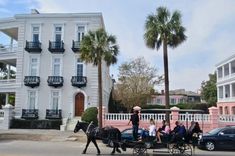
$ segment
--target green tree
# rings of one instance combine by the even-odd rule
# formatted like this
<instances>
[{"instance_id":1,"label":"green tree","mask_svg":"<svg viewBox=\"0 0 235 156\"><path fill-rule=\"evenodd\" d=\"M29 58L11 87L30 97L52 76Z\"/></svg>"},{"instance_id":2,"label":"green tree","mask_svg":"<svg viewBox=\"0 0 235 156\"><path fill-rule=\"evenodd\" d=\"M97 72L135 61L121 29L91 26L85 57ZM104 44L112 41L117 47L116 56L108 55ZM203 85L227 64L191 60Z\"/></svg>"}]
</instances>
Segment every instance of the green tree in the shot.
<instances>
[{"instance_id":1,"label":"green tree","mask_svg":"<svg viewBox=\"0 0 235 156\"><path fill-rule=\"evenodd\" d=\"M214 105L215 107L217 100L217 90L216 83L217 79L216 77L216 73L212 74L209 74L209 79L208 81L204 81L201 83L201 87L202 91L201 93L202 99L206 101L209 105Z\"/></svg>"},{"instance_id":2,"label":"green tree","mask_svg":"<svg viewBox=\"0 0 235 156\"><path fill-rule=\"evenodd\" d=\"M150 66L150 64L142 57L141 57L128 62L126 62L122 64L119 68L119 80L116 86L115 92L118 100L120 100L129 111L135 105L141 106L145 105L148 97L150 96L153 91L154 85L158 82L157 69L154 67Z\"/></svg>"},{"instance_id":3,"label":"green tree","mask_svg":"<svg viewBox=\"0 0 235 156\"><path fill-rule=\"evenodd\" d=\"M85 35L81 43L81 50L80 48L81 54L81 60L85 61L87 63L92 63L96 66L98 66L98 84L99 104L99 127L102 127L102 64L103 60L108 66L117 62L117 56L119 52L119 48L116 42L116 37L112 35L108 35L107 32L103 29L98 29L97 31L93 32L94 31L89 31L87 35Z\"/></svg>"},{"instance_id":4,"label":"green tree","mask_svg":"<svg viewBox=\"0 0 235 156\"><path fill-rule=\"evenodd\" d=\"M148 16L145 25L145 32L144 37L147 47L159 50L162 45L163 47L164 71L165 93L166 108L169 108L169 85L168 66L168 54L167 50L168 46L172 48L175 48L184 41L186 40L185 29L182 25L181 20L181 13L178 11L174 11L172 15L171 14L167 8L163 7L159 7L156 11L156 14L152 14ZM166 119L169 123L169 113L166 113Z\"/></svg>"}]
</instances>

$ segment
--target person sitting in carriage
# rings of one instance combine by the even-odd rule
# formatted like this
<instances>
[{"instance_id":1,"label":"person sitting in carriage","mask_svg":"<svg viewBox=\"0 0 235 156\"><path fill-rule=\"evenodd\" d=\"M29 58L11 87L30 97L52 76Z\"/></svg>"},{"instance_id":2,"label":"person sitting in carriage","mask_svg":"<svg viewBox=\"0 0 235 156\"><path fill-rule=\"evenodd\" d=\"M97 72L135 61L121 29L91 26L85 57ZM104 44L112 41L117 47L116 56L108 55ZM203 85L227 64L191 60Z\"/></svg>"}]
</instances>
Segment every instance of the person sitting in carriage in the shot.
<instances>
[{"instance_id":1,"label":"person sitting in carriage","mask_svg":"<svg viewBox=\"0 0 235 156\"><path fill-rule=\"evenodd\" d=\"M179 121L176 121L175 124L176 125L174 129L171 133L172 136L171 141L172 142L176 142L181 140L185 138L186 134L186 129L184 125L182 124L184 123L179 123Z\"/></svg>"},{"instance_id":2,"label":"person sitting in carriage","mask_svg":"<svg viewBox=\"0 0 235 156\"><path fill-rule=\"evenodd\" d=\"M170 130L169 123L164 120L163 119L162 124L163 124L161 129L160 127L157 132L157 136L158 142L156 143L162 143L162 138L161 137L165 138L169 138L168 137L170 133Z\"/></svg>"}]
</instances>

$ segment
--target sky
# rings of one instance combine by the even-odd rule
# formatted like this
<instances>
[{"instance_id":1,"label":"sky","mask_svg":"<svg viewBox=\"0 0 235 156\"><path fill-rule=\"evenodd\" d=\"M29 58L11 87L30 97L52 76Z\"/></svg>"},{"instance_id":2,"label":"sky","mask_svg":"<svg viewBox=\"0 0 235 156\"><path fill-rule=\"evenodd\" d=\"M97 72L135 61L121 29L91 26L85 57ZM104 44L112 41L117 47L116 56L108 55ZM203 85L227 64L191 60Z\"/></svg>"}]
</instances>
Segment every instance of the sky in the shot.
<instances>
[{"instance_id":1,"label":"sky","mask_svg":"<svg viewBox=\"0 0 235 156\"><path fill-rule=\"evenodd\" d=\"M192 91L197 91L201 86L201 82L208 79L208 74L212 73L216 70L215 65L221 61L227 58L235 53L235 0L13 0L0 0L0 18L11 17L16 14L29 13L31 9L36 9L42 13L72 13L101 12L103 15L105 26L107 32L116 36L120 49L120 53L118 57L118 63L110 68L110 72L116 79L118 76L118 67L123 63L139 57L144 57L150 64L158 69L158 75L162 75L164 71L162 49L156 50L148 49L145 44L143 37L145 31L144 26L147 16L156 12L156 8L163 6L168 8L172 12L176 10L180 11L182 15L182 23L186 30L187 40L174 49L168 48L169 74L170 90L181 88ZM160 90L165 87L159 84L155 89ZM4 37L1 33L0 43L4 41Z\"/></svg>"}]
</instances>

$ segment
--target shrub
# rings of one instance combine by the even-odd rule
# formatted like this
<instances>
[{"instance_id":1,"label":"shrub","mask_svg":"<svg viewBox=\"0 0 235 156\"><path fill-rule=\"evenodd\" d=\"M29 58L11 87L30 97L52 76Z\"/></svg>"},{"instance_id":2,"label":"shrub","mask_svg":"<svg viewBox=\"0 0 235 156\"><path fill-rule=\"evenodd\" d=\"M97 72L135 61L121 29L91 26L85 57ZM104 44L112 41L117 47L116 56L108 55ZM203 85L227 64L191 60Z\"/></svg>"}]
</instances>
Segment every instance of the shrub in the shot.
<instances>
[{"instance_id":1,"label":"shrub","mask_svg":"<svg viewBox=\"0 0 235 156\"><path fill-rule=\"evenodd\" d=\"M84 113L83 113L81 118L83 122L84 121L90 123L92 120L95 125L98 125L98 118L97 120L98 109L95 107L89 107L91 108L87 108Z\"/></svg>"}]
</instances>

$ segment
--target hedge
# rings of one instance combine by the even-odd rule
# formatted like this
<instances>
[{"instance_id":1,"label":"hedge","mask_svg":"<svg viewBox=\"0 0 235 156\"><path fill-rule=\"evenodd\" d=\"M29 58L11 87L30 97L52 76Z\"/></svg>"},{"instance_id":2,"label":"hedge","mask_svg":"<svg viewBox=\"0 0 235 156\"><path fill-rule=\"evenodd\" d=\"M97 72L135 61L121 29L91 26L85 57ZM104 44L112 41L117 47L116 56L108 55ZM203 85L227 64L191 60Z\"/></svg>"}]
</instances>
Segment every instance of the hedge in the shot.
<instances>
[{"instance_id":1,"label":"hedge","mask_svg":"<svg viewBox=\"0 0 235 156\"><path fill-rule=\"evenodd\" d=\"M98 109L95 107L89 107L91 108L87 108L84 113L83 113L81 118L83 122L84 121L90 123L92 120L95 125L98 125L98 118L97 120Z\"/></svg>"},{"instance_id":2,"label":"hedge","mask_svg":"<svg viewBox=\"0 0 235 156\"><path fill-rule=\"evenodd\" d=\"M18 119L14 119L11 121L11 125L10 128L23 129L58 129L58 130L60 129L60 125L62 125L62 121L61 119L47 120L34 120Z\"/></svg>"}]
</instances>

